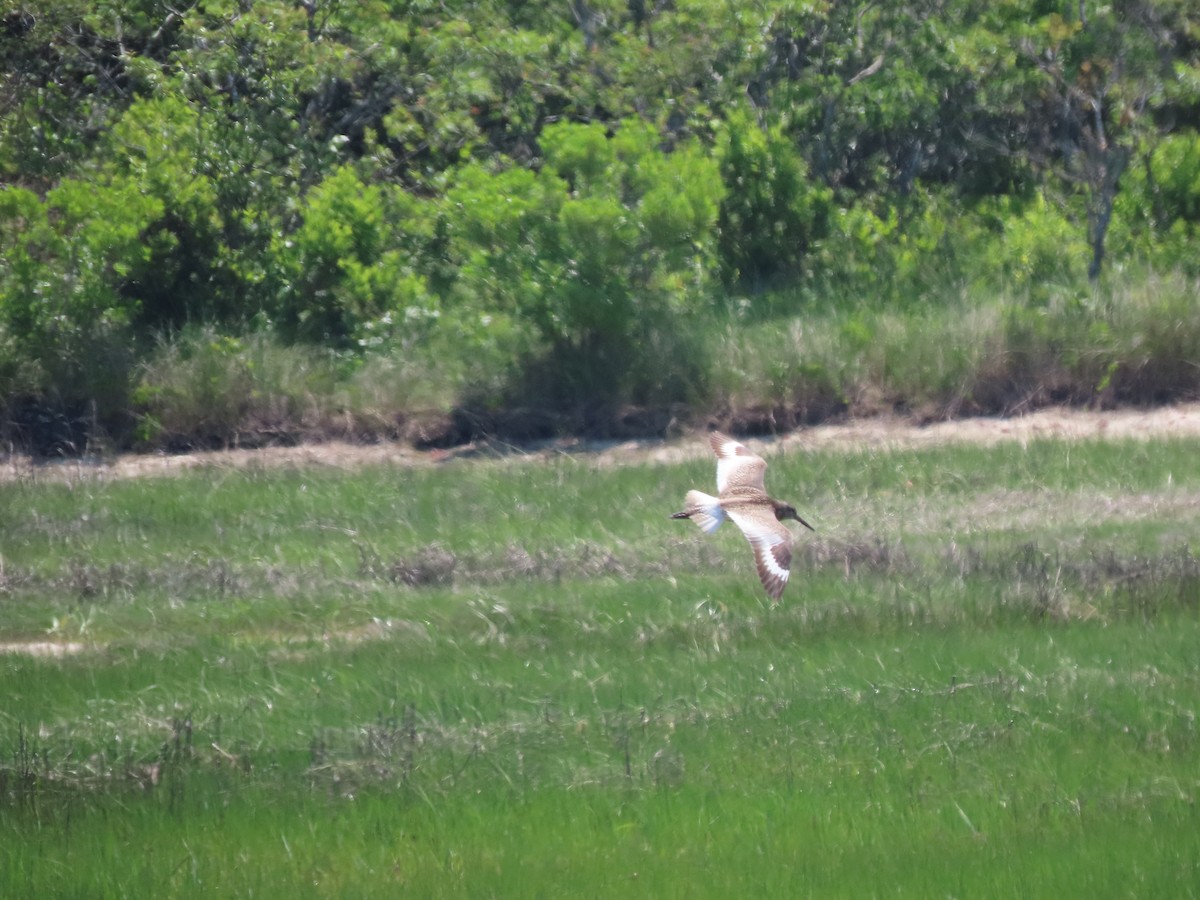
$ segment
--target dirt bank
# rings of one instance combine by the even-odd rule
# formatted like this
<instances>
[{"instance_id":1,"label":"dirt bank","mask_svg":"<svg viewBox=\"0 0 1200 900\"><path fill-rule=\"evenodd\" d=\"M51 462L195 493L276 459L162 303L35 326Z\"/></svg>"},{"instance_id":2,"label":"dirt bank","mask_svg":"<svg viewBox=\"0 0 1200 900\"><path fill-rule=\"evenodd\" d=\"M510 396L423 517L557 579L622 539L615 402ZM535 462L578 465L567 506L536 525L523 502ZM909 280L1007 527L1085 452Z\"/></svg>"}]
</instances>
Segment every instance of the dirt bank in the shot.
<instances>
[{"instance_id":1,"label":"dirt bank","mask_svg":"<svg viewBox=\"0 0 1200 900\"><path fill-rule=\"evenodd\" d=\"M449 450L418 451L402 444L385 443L363 445L338 442L258 449L234 449L178 454L130 454L107 458L38 461L15 455L0 458L0 482L21 480L44 481L100 480L178 474L198 467L247 468L290 466L317 466L348 468L376 464L403 466L432 465L459 458L547 457L559 454L596 454L601 465L651 460L670 461L708 453L705 444L685 436L667 440L655 438L621 442L565 439L523 447L500 444L475 444ZM991 444L1007 441L1162 438L1167 437L1200 437L1200 403L1157 408L1102 411L1052 408L1013 418L970 418L920 426L904 419L881 417L806 428L765 440L766 444L791 450L805 448L924 447L956 442Z\"/></svg>"}]
</instances>

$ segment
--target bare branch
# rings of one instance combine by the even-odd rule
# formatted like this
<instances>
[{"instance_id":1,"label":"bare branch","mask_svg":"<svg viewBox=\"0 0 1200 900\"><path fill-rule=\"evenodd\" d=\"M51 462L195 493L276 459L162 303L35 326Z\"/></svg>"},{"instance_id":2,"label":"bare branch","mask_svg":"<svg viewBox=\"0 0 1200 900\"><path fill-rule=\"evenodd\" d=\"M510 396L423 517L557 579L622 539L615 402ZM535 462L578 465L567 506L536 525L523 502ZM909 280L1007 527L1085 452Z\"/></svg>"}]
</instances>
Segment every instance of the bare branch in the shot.
<instances>
[{"instance_id":1,"label":"bare branch","mask_svg":"<svg viewBox=\"0 0 1200 900\"><path fill-rule=\"evenodd\" d=\"M873 62L854 76L847 82L847 86L852 86L860 81L877 73L882 67L885 58L885 54L881 53L873 61Z\"/></svg>"}]
</instances>

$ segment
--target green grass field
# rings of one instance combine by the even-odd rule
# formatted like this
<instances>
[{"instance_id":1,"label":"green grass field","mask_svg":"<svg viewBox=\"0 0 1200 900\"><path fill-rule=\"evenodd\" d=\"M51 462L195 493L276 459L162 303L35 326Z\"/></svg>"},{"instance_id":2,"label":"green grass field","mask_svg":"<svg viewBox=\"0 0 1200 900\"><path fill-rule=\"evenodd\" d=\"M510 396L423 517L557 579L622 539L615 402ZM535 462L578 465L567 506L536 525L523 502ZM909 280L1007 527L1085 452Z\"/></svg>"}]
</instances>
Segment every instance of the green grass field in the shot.
<instances>
[{"instance_id":1,"label":"green grass field","mask_svg":"<svg viewBox=\"0 0 1200 900\"><path fill-rule=\"evenodd\" d=\"M688 488L713 484L711 461L613 466L589 455L446 462L409 468L206 470L165 478L0 484L0 643L82 644L66 657L0 654L0 897L248 896L263 897L1197 896L1200 891L1200 560L1192 554L1200 524L1200 442L1173 440L800 452L772 456L767 483L819 529L801 535L791 583L779 608L766 603L744 541L728 526L712 538L669 518Z\"/></svg>"}]
</instances>

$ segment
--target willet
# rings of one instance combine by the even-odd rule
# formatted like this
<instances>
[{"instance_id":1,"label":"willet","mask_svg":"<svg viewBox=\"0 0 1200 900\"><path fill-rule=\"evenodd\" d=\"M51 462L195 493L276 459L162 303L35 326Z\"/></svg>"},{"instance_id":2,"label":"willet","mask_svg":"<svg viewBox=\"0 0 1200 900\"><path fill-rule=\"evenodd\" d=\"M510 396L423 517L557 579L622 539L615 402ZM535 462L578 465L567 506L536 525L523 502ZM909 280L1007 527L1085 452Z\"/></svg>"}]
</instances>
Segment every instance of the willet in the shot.
<instances>
[{"instance_id":1,"label":"willet","mask_svg":"<svg viewBox=\"0 0 1200 900\"><path fill-rule=\"evenodd\" d=\"M771 498L765 491L764 478L767 462L741 443L719 432L712 432L708 439L717 458L717 497L696 490L688 491L683 511L673 514L672 518L690 518L706 533L712 534L727 517L741 530L754 551L758 573L767 593L773 601L778 602L788 581L792 551L792 534L782 521L793 518L809 529L814 530L791 505Z\"/></svg>"}]
</instances>

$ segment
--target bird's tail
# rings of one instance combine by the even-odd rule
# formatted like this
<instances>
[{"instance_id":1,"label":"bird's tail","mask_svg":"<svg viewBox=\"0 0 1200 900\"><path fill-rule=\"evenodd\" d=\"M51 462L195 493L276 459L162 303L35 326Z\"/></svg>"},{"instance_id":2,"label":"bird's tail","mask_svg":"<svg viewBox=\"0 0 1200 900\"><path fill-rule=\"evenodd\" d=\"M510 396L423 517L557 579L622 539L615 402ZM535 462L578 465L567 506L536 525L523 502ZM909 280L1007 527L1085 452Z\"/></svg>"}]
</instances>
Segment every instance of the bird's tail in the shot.
<instances>
[{"instance_id":1,"label":"bird's tail","mask_svg":"<svg viewBox=\"0 0 1200 900\"><path fill-rule=\"evenodd\" d=\"M680 512L673 514L671 518L690 518L706 533L711 534L725 521L726 515L720 504L719 499L700 491L694 490L688 492L685 499L685 508Z\"/></svg>"}]
</instances>

